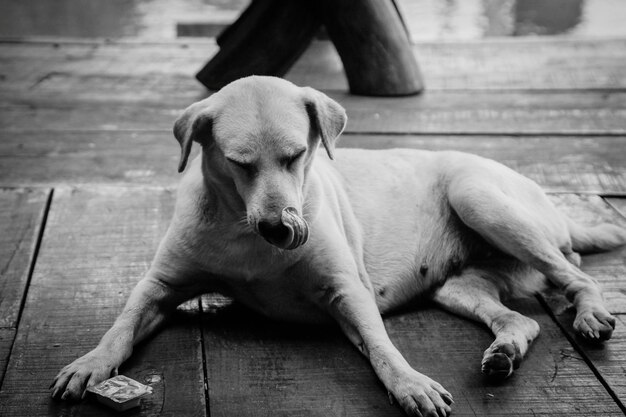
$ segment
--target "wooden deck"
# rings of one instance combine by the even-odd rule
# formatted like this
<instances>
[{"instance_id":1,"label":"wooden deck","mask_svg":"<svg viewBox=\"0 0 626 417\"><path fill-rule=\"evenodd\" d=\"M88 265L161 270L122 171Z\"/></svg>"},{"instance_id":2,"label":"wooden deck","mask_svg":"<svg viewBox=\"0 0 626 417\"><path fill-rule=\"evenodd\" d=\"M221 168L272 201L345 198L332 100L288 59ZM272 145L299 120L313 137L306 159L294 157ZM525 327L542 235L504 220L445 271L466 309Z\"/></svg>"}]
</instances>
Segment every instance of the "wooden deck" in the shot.
<instances>
[{"instance_id":1,"label":"wooden deck","mask_svg":"<svg viewBox=\"0 0 626 417\"><path fill-rule=\"evenodd\" d=\"M192 76L217 47L209 41L154 43L31 39L0 43L0 401L0 416L90 416L117 415L89 401L71 405L49 399L48 385L61 367L93 347L121 310L131 288L145 272L173 211L178 148L170 129L181 108L207 95ZM286 78L323 90L346 106L350 121L341 146L374 148L405 147L463 150L494 158L520 171L549 190L555 202L579 222L608 221L626 225L626 39L595 41L555 40L506 40L415 45L428 90L421 96L402 98L365 98L348 95L339 60L329 43L316 42ZM335 327L304 327L271 322L221 298L207 297L185 304L166 329L139 347L121 372L155 388L140 410L125 415L162 416L400 416L368 364ZM619 321L613 340L600 347L585 343L572 333L573 312L563 297L553 295L515 302L513 306L539 322L543 331L520 369L504 385L490 385L480 375L480 359L492 338L486 328L424 305L387 318L385 323L395 344L414 367L443 384L455 397L454 416L618 416L626 413L626 249L610 253L585 257L583 269L602 282L609 307Z\"/></svg>"}]
</instances>

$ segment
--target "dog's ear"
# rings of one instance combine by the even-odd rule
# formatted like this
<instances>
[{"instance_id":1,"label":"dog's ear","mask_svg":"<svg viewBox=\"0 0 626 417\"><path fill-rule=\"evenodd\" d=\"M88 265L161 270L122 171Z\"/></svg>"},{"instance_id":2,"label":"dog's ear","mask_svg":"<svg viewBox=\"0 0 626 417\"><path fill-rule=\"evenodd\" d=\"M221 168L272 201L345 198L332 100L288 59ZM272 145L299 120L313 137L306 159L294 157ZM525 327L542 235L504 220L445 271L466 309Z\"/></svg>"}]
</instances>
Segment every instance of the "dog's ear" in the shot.
<instances>
[{"instance_id":1,"label":"dog's ear","mask_svg":"<svg viewBox=\"0 0 626 417\"><path fill-rule=\"evenodd\" d=\"M334 150L337 137L341 134L345 127L347 122L347 116L344 108L335 101L324 94L310 87L304 87L305 97L305 106L312 125L318 133L330 159L334 159Z\"/></svg>"},{"instance_id":2,"label":"dog's ear","mask_svg":"<svg viewBox=\"0 0 626 417\"><path fill-rule=\"evenodd\" d=\"M173 128L174 135L181 147L181 154L177 172L183 172L186 166L191 149L194 140L202 145L206 145L212 141L213 133L213 112L210 106L207 106L206 99L188 107L176 121Z\"/></svg>"}]
</instances>

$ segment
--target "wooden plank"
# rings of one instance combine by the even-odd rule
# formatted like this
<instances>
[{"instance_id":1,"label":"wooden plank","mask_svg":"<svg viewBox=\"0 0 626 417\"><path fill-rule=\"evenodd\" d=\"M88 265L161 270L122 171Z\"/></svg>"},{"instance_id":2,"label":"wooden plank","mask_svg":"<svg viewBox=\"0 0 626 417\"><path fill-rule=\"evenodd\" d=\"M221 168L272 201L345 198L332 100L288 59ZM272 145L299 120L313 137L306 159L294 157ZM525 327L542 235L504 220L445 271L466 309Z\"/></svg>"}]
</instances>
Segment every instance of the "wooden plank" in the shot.
<instances>
[{"instance_id":1,"label":"wooden plank","mask_svg":"<svg viewBox=\"0 0 626 417\"><path fill-rule=\"evenodd\" d=\"M447 91L427 91L419 96L388 98L357 97L344 93L328 93L347 109L348 119L347 133L440 134L583 135L626 135L626 92L603 93L597 92L574 92L552 93L522 92L501 93L477 91L472 93ZM21 93L19 97L5 91L0 91L0 130L13 130L141 129L146 130L170 130L172 123L185 107L204 96L196 90L191 96L185 93L168 96L148 97L122 85L100 94L87 90L78 93L67 90Z\"/></svg>"},{"instance_id":2,"label":"wooden plank","mask_svg":"<svg viewBox=\"0 0 626 417\"><path fill-rule=\"evenodd\" d=\"M177 184L180 178L176 171L179 154L178 146L170 131L144 132L140 131L50 132L0 132L0 184L41 185L59 184L122 183L164 185L171 186ZM536 181L548 190L602 193L626 193L626 139L618 137L566 137L464 136L352 135L346 134L338 142L339 146L378 149L402 147L435 150L451 149L474 153L500 161Z\"/></svg>"},{"instance_id":3,"label":"wooden plank","mask_svg":"<svg viewBox=\"0 0 626 417\"><path fill-rule=\"evenodd\" d=\"M548 191L573 191L597 193L625 193L626 186L626 139L615 137L521 136L460 136L362 135L343 135L339 142L339 146L378 149L402 147L432 150L454 150L472 153L501 162L535 181Z\"/></svg>"},{"instance_id":4,"label":"wooden plank","mask_svg":"<svg viewBox=\"0 0 626 417\"><path fill-rule=\"evenodd\" d=\"M349 415L370 416L400 415L399 410L389 407L386 393L367 364L336 328L295 325L269 321L243 308L215 308L216 304L221 306L222 299L215 303L205 304L204 309L209 312L203 325L205 342L211 417L232 416L302 416L316 413L327 416Z\"/></svg>"},{"instance_id":5,"label":"wooden plank","mask_svg":"<svg viewBox=\"0 0 626 417\"><path fill-rule=\"evenodd\" d=\"M619 212L621 216L626 218L626 198L622 198L610 197L605 199L609 204Z\"/></svg>"},{"instance_id":6,"label":"wooden plank","mask_svg":"<svg viewBox=\"0 0 626 417\"><path fill-rule=\"evenodd\" d=\"M541 329L540 335L531 348L527 357L513 376L501 385L494 385L481 378L480 367L483 351L493 340L484 328L436 310L428 310L421 320L413 320L420 312L405 316L396 316L394 322L387 321L387 327L394 343L405 355L408 361L447 387L455 397L454 415L488 416L521 415L561 415L565 416L620 415L621 411L571 345L564 338L560 330L535 300L522 300L512 304L513 308L538 322Z\"/></svg>"},{"instance_id":7,"label":"wooden plank","mask_svg":"<svg viewBox=\"0 0 626 417\"><path fill-rule=\"evenodd\" d=\"M31 265L34 260L35 251L47 206L50 189L27 189L12 188L0 190L0 328L16 328L21 305L27 286ZM0 366L0 374L4 368Z\"/></svg>"},{"instance_id":8,"label":"wooden plank","mask_svg":"<svg viewBox=\"0 0 626 417\"><path fill-rule=\"evenodd\" d=\"M611 287L607 288L605 282L605 297L611 308L611 312L615 314L621 314L626 315L626 250L622 249L609 258L613 261L613 270L602 271L613 278ZM620 198L613 197L604 199L611 207L617 211L622 219L626 219L626 197ZM624 349L626 349L626 340L624 343ZM594 267L596 267L596 262L594 259ZM600 261L606 262L603 258ZM623 221L619 224L625 224Z\"/></svg>"},{"instance_id":9,"label":"wooden plank","mask_svg":"<svg viewBox=\"0 0 626 417\"><path fill-rule=\"evenodd\" d=\"M16 331L15 328L0 328L0 387L2 387L2 383L4 378L4 374L9 357L11 349L14 339Z\"/></svg>"},{"instance_id":10,"label":"wooden plank","mask_svg":"<svg viewBox=\"0 0 626 417\"><path fill-rule=\"evenodd\" d=\"M611 252L587 256L583 258L582 269L597 280L601 284L606 301L608 310L612 313L617 315L618 321L612 340L600 345L587 342L576 335L572 327L575 313L563 296L554 294L546 297L546 301L559 323L575 342L579 351L583 353L599 373L608 386L619 400L623 410L626 403L626 380L623 373L626 368L626 308L626 247ZM596 224L600 222L608 222L626 227L626 218L620 215L600 197L592 196L560 195L552 197L558 206L572 218L583 224Z\"/></svg>"},{"instance_id":11,"label":"wooden plank","mask_svg":"<svg viewBox=\"0 0 626 417\"><path fill-rule=\"evenodd\" d=\"M361 98L342 93L328 94L346 108L349 120L347 132L371 133L422 134L511 134L515 135L532 134L568 134L572 135L593 134L626 134L626 94L618 93L565 92L561 93L530 93L436 92L427 90L423 95L399 98Z\"/></svg>"},{"instance_id":12,"label":"wooden plank","mask_svg":"<svg viewBox=\"0 0 626 417\"><path fill-rule=\"evenodd\" d=\"M147 269L160 239L164 233L173 209L174 196L168 190L106 187L56 188L44 238L31 283L26 304L0 395L0 407L7 416L59 415L112 416L118 414L91 401L85 401L74 405L52 400L47 387L60 368L94 347L121 310L132 288ZM201 343L197 310L189 313L182 312L165 330L136 349L131 360L122 366L120 372L154 387L154 392L135 415L147 416L164 415L205 415L205 410Z\"/></svg>"},{"instance_id":13,"label":"wooden plank","mask_svg":"<svg viewBox=\"0 0 626 417\"><path fill-rule=\"evenodd\" d=\"M626 39L581 40L545 39L535 40L526 38L434 43L424 42L415 44L414 49L428 89L517 90L626 89ZM119 76L134 77L153 89L170 90L167 84L163 85L158 81L171 77L187 80L188 88L199 87L192 77L218 49L213 40L190 40L156 43L113 41L99 41L81 42L54 39L50 41L28 42L0 42L0 73L5 76L4 88L23 90L43 81L43 85L54 81L54 77L70 74L81 76L97 73L111 77ZM347 90L347 84L339 58L331 43L325 41L314 42L286 76L289 80L320 89ZM104 86L93 85L97 89L104 90Z\"/></svg>"},{"instance_id":14,"label":"wooden plank","mask_svg":"<svg viewBox=\"0 0 626 417\"><path fill-rule=\"evenodd\" d=\"M180 179L177 168L180 149L171 132L141 132L98 131L94 132L24 132L14 133L0 132L0 184L79 184L102 183L169 185L177 184ZM199 151L200 146L196 146L195 153Z\"/></svg>"},{"instance_id":15,"label":"wooden plank","mask_svg":"<svg viewBox=\"0 0 626 417\"><path fill-rule=\"evenodd\" d=\"M414 51L424 78L424 84L429 91L442 90L520 90L620 89L626 87L626 76L621 69L626 65L626 39L589 40L541 39L483 39L479 41L419 42L414 45ZM293 82L328 90L345 90L347 86L339 58L332 45L326 42L314 42L300 60L285 77Z\"/></svg>"},{"instance_id":16,"label":"wooden plank","mask_svg":"<svg viewBox=\"0 0 626 417\"><path fill-rule=\"evenodd\" d=\"M208 300L205 307L210 313L204 326L211 416L302 416L314 414L329 416L403 416L401 409L390 405L384 388L377 380L369 364L334 326L324 327L294 325L269 321L241 307L225 306L221 299L213 306ZM454 416L558 415L562 416L623 415L619 409L555 324L533 299L515 304L516 308L539 322L543 331L532 348L527 359L513 377L501 385L494 385L484 380L480 372L481 353L493 340L488 331L481 326L438 310L409 311L386 318L385 323L392 340L413 366L441 383L455 396Z\"/></svg>"}]
</instances>

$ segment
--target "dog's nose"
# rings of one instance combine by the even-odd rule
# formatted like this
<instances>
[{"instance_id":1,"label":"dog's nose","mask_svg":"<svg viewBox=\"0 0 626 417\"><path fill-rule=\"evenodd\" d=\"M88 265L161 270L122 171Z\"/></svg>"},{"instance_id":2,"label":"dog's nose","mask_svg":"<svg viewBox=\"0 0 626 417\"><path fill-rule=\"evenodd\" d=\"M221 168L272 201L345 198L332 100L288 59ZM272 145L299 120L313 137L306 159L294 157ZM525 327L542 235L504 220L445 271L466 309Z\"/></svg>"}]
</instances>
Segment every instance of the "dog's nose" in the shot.
<instances>
[{"instance_id":1,"label":"dog's nose","mask_svg":"<svg viewBox=\"0 0 626 417\"><path fill-rule=\"evenodd\" d=\"M261 236L273 244L279 244L285 241L289 236L289 229L284 225L280 222L276 223L268 222L270 221L261 220L258 224L258 229Z\"/></svg>"}]
</instances>

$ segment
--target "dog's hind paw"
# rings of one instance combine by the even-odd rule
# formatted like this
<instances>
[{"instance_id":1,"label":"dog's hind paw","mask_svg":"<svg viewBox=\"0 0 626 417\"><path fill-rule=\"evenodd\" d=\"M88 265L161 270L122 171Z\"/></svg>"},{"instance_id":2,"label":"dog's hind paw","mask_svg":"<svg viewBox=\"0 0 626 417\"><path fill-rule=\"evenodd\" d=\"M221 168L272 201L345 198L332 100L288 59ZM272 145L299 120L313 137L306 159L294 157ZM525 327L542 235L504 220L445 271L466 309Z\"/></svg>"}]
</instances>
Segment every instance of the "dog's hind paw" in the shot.
<instances>
[{"instance_id":1,"label":"dog's hind paw","mask_svg":"<svg viewBox=\"0 0 626 417\"><path fill-rule=\"evenodd\" d=\"M579 312L577 315L573 325L575 330L582 336L591 341L601 341L608 340L611 338L616 322L615 318L603 308L595 311Z\"/></svg>"},{"instance_id":2,"label":"dog's hind paw","mask_svg":"<svg viewBox=\"0 0 626 417\"><path fill-rule=\"evenodd\" d=\"M520 349L513 343L504 343L494 342L485 352L483 357L481 371L489 378L495 380L502 380L512 375L513 371L519 367L522 359Z\"/></svg>"}]
</instances>

